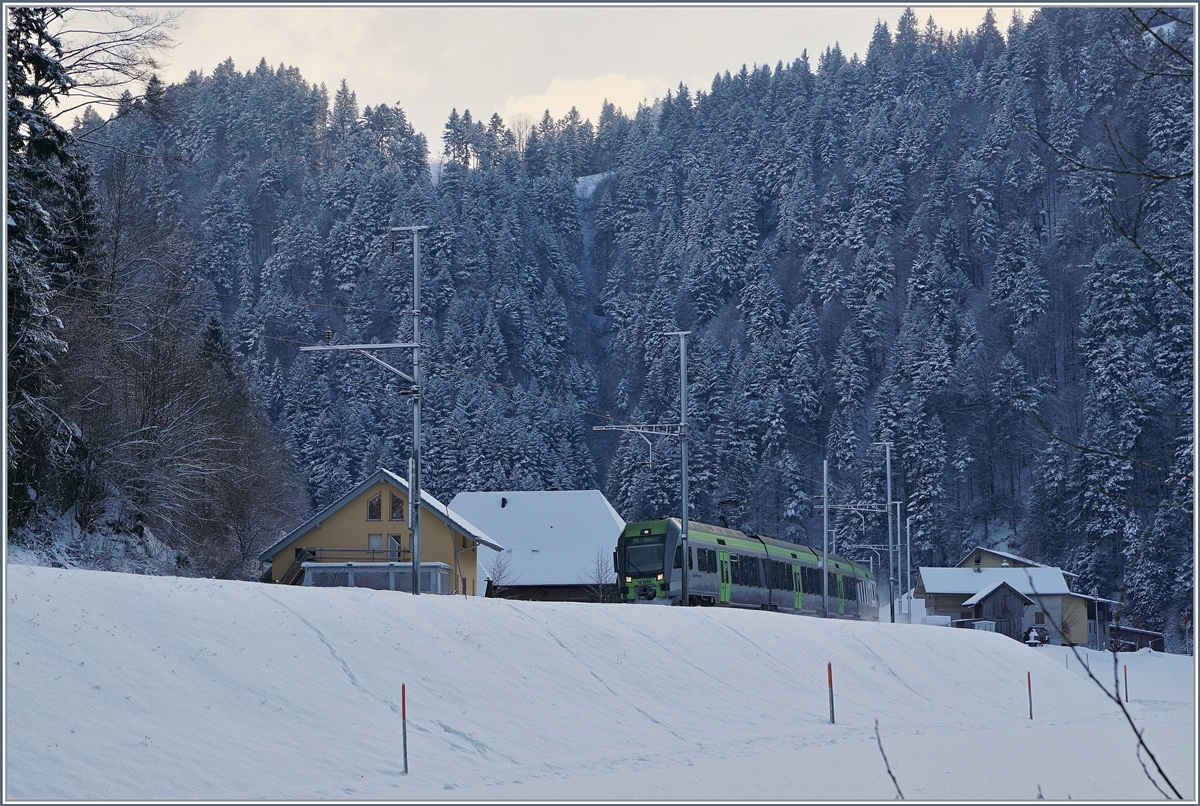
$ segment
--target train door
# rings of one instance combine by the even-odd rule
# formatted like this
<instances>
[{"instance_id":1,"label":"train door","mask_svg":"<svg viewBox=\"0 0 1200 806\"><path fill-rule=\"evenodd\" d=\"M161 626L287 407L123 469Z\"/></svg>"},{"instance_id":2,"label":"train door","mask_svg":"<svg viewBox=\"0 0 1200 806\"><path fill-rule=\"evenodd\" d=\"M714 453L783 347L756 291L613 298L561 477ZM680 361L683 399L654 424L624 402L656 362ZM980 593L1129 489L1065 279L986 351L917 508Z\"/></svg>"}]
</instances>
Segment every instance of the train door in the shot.
<instances>
[{"instance_id":1,"label":"train door","mask_svg":"<svg viewBox=\"0 0 1200 806\"><path fill-rule=\"evenodd\" d=\"M797 565L791 565L794 582L794 607L797 612L802 611L803 597L801 574L801 566Z\"/></svg>"},{"instance_id":2,"label":"train door","mask_svg":"<svg viewBox=\"0 0 1200 806\"><path fill-rule=\"evenodd\" d=\"M719 577L719 603L729 603L731 599L731 587L730 556L728 550L717 550Z\"/></svg>"},{"instance_id":3,"label":"train door","mask_svg":"<svg viewBox=\"0 0 1200 806\"><path fill-rule=\"evenodd\" d=\"M838 601L838 611L839 615L845 615L845 603L843 582L845 578L840 574L835 575L837 583L836 590L836 594Z\"/></svg>"}]
</instances>

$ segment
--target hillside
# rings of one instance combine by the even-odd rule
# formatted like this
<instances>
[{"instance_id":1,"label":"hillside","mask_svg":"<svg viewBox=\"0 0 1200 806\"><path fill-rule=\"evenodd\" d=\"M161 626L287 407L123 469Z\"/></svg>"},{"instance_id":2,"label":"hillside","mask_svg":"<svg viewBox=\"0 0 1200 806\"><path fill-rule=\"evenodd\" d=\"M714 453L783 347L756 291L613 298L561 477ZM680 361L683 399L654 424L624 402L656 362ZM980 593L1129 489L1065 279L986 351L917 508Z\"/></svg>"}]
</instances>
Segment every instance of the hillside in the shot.
<instances>
[{"instance_id":1,"label":"hillside","mask_svg":"<svg viewBox=\"0 0 1200 806\"><path fill-rule=\"evenodd\" d=\"M247 583L8 565L6 591L6 797L12 799L698 799L892 799L895 794L875 740L875 720L896 780L907 799L1035 799L1126 799L1158 797L1138 764L1129 727L1059 647L1034 650L997 635L918 626L836 622L749 611L540 603L411 595L350 589L305 589ZM1132 711L1177 788L1189 794L1194 786L1193 658L1141 653L1128 656ZM400 684L407 684L410 776L401 775ZM837 724L829 725L825 663L833 662ZM1026 672L1032 672L1035 719L1028 717Z\"/></svg>"},{"instance_id":2,"label":"hillside","mask_svg":"<svg viewBox=\"0 0 1200 806\"><path fill-rule=\"evenodd\" d=\"M1165 633L1168 648L1183 650L1178 629L1193 602L1193 63L1193 9L1049 8L998 20L990 11L975 31L946 32L907 9L892 27L879 20L864 54L829 47L774 64L728 64L704 87L665 82L657 102L634 109L579 109L526 126L488 109L465 109L459 87L446 87L453 112L432 142L412 127L398 86L395 105L360 106L353 87L314 85L295 66L200 64L184 83L149 82L113 110L87 108L55 144L8 137L8 520L15 541L37 549L65 515L75 523L70 554L103 571L123 567L90 547L150 530L175 555L173 574L254 579L260 550L381 467L403 472L411 455L411 410L394 375L352 353L300 352L304 345L408 342L412 337L412 242L391 228L428 224L421 243L422 479L442 501L464 491L601 489L624 519L658 518L682 509L678 441L592 427L677 422L680 348L661 334L686 330L690 516L811 545L824 540L820 504L828 461L830 527L861 562L888 534L883 501L900 501L917 565L951 564L976 544L1001 548L1077 574L1081 591L1125 602L1128 623ZM70 76L37 68L57 58L41 31L60 10L17 9L8 95L31 100L9 124L40 131L53 98L71 99ZM405 350L383 357L403 367Z\"/></svg>"}]
</instances>

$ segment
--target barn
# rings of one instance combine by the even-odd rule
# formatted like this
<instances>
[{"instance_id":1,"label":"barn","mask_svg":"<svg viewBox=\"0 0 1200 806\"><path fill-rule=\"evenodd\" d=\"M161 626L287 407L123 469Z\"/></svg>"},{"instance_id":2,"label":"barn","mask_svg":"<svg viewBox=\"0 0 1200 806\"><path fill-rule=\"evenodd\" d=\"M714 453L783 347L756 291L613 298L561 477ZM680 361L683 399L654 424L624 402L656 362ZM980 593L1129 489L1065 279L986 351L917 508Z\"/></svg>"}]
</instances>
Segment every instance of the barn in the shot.
<instances>
[{"instance_id":1,"label":"barn","mask_svg":"<svg viewBox=\"0 0 1200 806\"><path fill-rule=\"evenodd\" d=\"M1016 640L1021 640L1024 630L1025 608L1032 606L1036 608L1037 603L1030 597L1022 593L1004 580L997 580L989 584L974 595L965 600L961 606L961 620L988 621L995 625L994 631L1008 636Z\"/></svg>"}]
</instances>

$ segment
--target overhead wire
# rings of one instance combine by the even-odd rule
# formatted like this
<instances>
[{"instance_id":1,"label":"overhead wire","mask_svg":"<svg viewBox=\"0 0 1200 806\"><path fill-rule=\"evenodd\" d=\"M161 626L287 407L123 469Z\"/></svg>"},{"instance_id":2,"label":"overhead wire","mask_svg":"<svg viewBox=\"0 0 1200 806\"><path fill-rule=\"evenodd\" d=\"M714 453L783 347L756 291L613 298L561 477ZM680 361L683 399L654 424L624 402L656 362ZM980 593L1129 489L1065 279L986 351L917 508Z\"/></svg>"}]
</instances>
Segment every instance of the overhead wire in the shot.
<instances>
[{"instance_id":1,"label":"overhead wire","mask_svg":"<svg viewBox=\"0 0 1200 806\"><path fill-rule=\"evenodd\" d=\"M606 424L625 425L637 425L613 419L609 413L539 395L524 389L481 378L424 357L422 365L444 371L470 381L519 396L566 409L603 420ZM711 441L690 437L691 442L719 451L724 450L725 455L746 461L764 470L782 474L788 472L753 456L721 448ZM84 280L119 284L129 289L183 291L187 284L163 287L159 282L132 282L118 278L95 277ZM341 306L332 304L295 300L293 304L311 307L321 307L364 312L403 315L411 312L401 309L354 306ZM394 389L339 377L339 384L387 393ZM262 301L264 297L214 291L210 291L213 296L256 303ZM319 346L317 343L264 334L258 337L268 340L300 346ZM284 326L295 327L297 322L270 316L259 316L263 320ZM793 439L817 448L824 448L819 443L794 435ZM794 478L820 485L822 481L799 473ZM323 375L294 369L288 370L310 377L328 377ZM794 492L768 485L769 490L791 496ZM66 295L73 299L88 300L80 288L77 294ZM850 492L831 482L832 490L844 494Z\"/></svg>"}]
</instances>

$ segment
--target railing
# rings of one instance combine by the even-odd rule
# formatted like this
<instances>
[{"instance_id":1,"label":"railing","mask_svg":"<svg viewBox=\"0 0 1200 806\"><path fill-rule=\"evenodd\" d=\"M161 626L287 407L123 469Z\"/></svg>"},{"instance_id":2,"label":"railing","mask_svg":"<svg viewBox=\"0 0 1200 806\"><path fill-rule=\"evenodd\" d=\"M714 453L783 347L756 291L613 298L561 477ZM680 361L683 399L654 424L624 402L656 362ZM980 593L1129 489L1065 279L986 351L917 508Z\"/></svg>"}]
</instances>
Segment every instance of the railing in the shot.
<instances>
[{"instance_id":1,"label":"railing","mask_svg":"<svg viewBox=\"0 0 1200 806\"><path fill-rule=\"evenodd\" d=\"M310 549L300 549L297 553L295 560L280 579L280 584L290 585L297 584L301 581L303 570L302 563L314 560Z\"/></svg>"},{"instance_id":2,"label":"railing","mask_svg":"<svg viewBox=\"0 0 1200 806\"><path fill-rule=\"evenodd\" d=\"M303 562L327 562L332 563L361 562L373 563L382 562L412 562L411 550L397 549L317 548L304 547L297 550L297 557L280 580L280 584L290 585L303 583Z\"/></svg>"},{"instance_id":3,"label":"railing","mask_svg":"<svg viewBox=\"0 0 1200 806\"><path fill-rule=\"evenodd\" d=\"M402 549L366 549L344 548L305 548L301 550L312 555L305 562L404 562L411 562L412 558L411 551Z\"/></svg>"}]
</instances>

